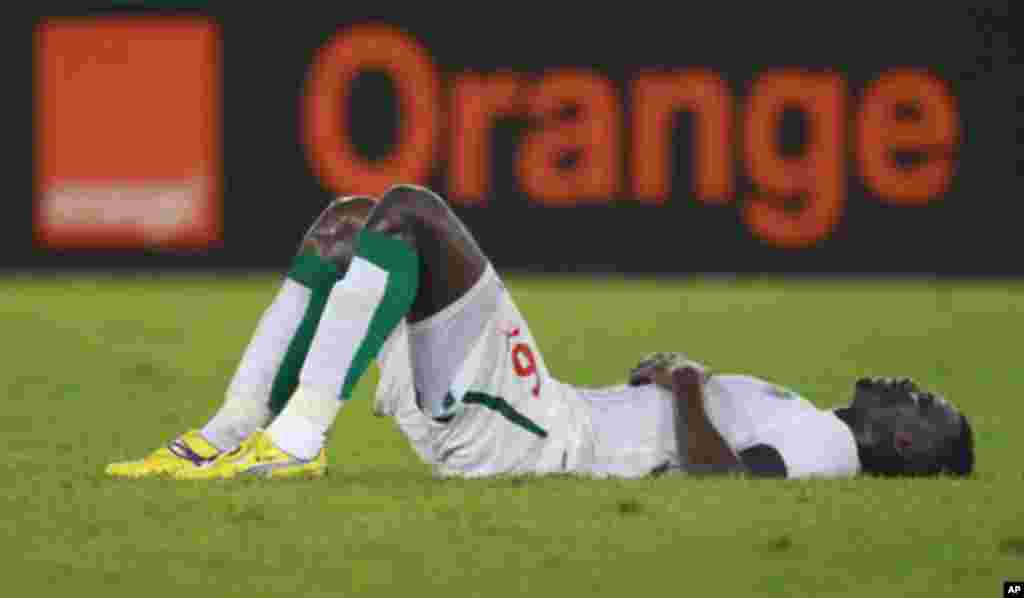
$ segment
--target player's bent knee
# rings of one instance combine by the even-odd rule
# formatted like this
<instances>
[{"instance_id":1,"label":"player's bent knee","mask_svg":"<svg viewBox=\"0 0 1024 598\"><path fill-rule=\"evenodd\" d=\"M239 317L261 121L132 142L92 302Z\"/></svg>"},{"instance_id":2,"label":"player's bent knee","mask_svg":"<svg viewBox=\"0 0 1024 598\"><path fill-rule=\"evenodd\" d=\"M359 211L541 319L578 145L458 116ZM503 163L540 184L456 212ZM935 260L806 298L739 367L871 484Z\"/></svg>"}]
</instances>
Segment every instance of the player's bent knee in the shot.
<instances>
[{"instance_id":1,"label":"player's bent knee","mask_svg":"<svg viewBox=\"0 0 1024 598\"><path fill-rule=\"evenodd\" d=\"M444 200L432 191L420 186L403 184L392 187L381 197L367 223L368 229L382 232L393 233L411 240L413 227L421 228L417 224L430 228L441 228L444 221L455 217Z\"/></svg>"},{"instance_id":2,"label":"player's bent knee","mask_svg":"<svg viewBox=\"0 0 1024 598\"><path fill-rule=\"evenodd\" d=\"M300 249L300 253L312 252L324 259L332 262L342 271L346 270L354 252L356 235L365 225L376 204L372 198L365 196L346 196L334 200L318 217L303 239Z\"/></svg>"},{"instance_id":3,"label":"player's bent knee","mask_svg":"<svg viewBox=\"0 0 1024 598\"><path fill-rule=\"evenodd\" d=\"M403 184L392 187L382 196L366 224L366 229L401 239L415 248L420 260L420 293L410 312L411 321L416 321L436 313L466 293L481 277L485 271L488 261L468 229L440 196L424 187Z\"/></svg>"}]
</instances>

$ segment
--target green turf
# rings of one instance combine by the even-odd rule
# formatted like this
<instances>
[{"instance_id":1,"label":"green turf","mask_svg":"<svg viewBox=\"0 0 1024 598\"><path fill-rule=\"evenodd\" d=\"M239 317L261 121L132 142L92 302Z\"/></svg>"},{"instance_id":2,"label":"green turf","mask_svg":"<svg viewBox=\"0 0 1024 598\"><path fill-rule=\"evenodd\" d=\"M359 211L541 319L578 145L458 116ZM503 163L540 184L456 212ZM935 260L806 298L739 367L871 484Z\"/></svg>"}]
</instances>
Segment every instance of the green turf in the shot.
<instances>
[{"instance_id":1,"label":"green turf","mask_svg":"<svg viewBox=\"0 0 1024 598\"><path fill-rule=\"evenodd\" d=\"M823 406L844 399L854 378L863 374L911 375L941 390L973 416L978 445L978 473L974 479L810 481L698 480L581 481L574 478L434 481L390 422L370 415L371 374L341 415L330 445L332 473L325 481L194 483L113 481L100 475L107 461L141 455L212 414L258 316L276 290L276 278L7 276L0 279L0 393L0 540L4 595L176 597L246 595L508 596L782 596L996 596L1005 578L1024 578L1024 478L1020 460L1024 399L1020 344L1024 334L1024 285L1003 283L751 281L648 281L509 278L508 283L554 371L569 381L591 385L619 382L638 357L653 350L682 350L722 371L754 373L785 383Z\"/></svg>"}]
</instances>

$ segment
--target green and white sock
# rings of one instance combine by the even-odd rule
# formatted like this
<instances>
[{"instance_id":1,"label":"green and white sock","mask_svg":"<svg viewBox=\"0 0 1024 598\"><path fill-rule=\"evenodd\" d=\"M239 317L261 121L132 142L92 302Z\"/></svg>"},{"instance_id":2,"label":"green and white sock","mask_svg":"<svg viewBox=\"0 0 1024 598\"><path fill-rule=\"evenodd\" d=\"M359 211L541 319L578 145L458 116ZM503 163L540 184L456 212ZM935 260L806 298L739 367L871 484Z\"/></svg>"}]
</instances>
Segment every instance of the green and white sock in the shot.
<instances>
[{"instance_id":1,"label":"green and white sock","mask_svg":"<svg viewBox=\"0 0 1024 598\"><path fill-rule=\"evenodd\" d=\"M349 399L357 383L388 337L409 310L417 293L419 261L414 249L404 242L384 234L364 230L359 233L356 253L343 279L334 285L299 377L299 386L287 406L266 430L276 446L294 456L305 459L315 458L324 444L326 434L343 402Z\"/></svg>"},{"instance_id":2,"label":"green and white sock","mask_svg":"<svg viewBox=\"0 0 1024 598\"><path fill-rule=\"evenodd\" d=\"M337 267L311 253L296 258L279 292L262 317L227 390L224 404L200 432L204 437L222 451L232 450L252 433L268 424L272 417L283 409L298 383L298 377L331 289L340 278Z\"/></svg>"}]
</instances>

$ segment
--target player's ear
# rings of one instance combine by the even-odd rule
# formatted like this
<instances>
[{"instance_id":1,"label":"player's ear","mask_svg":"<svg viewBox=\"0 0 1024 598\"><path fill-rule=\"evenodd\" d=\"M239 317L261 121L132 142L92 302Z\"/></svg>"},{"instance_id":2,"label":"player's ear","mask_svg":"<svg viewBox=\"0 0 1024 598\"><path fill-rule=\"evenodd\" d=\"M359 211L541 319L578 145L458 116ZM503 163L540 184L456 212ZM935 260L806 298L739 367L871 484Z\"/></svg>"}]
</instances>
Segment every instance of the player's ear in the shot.
<instances>
[{"instance_id":1,"label":"player's ear","mask_svg":"<svg viewBox=\"0 0 1024 598\"><path fill-rule=\"evenodd\" d=\"M960 476L967 476L974 472L975 462L973 432L966 416L961 414L961 422L960 433L951 446L950 456L944 464L945 470L952 474Z\"/></svg>"}]
</instances>

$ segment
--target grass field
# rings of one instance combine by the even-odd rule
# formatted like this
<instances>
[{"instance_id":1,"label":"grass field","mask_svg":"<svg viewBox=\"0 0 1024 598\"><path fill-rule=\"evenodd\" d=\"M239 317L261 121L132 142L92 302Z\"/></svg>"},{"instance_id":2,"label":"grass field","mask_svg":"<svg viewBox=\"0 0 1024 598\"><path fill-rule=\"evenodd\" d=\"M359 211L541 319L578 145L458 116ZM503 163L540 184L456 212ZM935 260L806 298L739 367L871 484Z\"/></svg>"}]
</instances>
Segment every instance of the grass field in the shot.
<instances>
[{"instance_id":1,"label":"grass field","mask_svg":"<svg viewBox=\"0 0 1024 598\"><path fill-rule=\"evenodd\" d=\"M121 277L7 275L0 279L0 330L4 336L0 372L0 552L5 596L225 596L609 596L997 596L1003 579L1024 578L1024 476L1022 470L1024 284L875 281L641 281L511 277L508 282L553 370L566 380L591 386L619 382L639 356L656 349L682 350L722 371L754 373L785 383L823 406L847 399L853 378L863 374L910 375L943 391L974 418L979 472L970 480L755 481L746 479L599 481L566 478L435 481L390 422L369 414L375 372L340 416L330 445L331 473L326 481L195 483L113 481L101 476L109 460L141 455L212 414L257 318L278 286L274 276L216 278L207 276Z\"/></svg>"}]
</instances>

